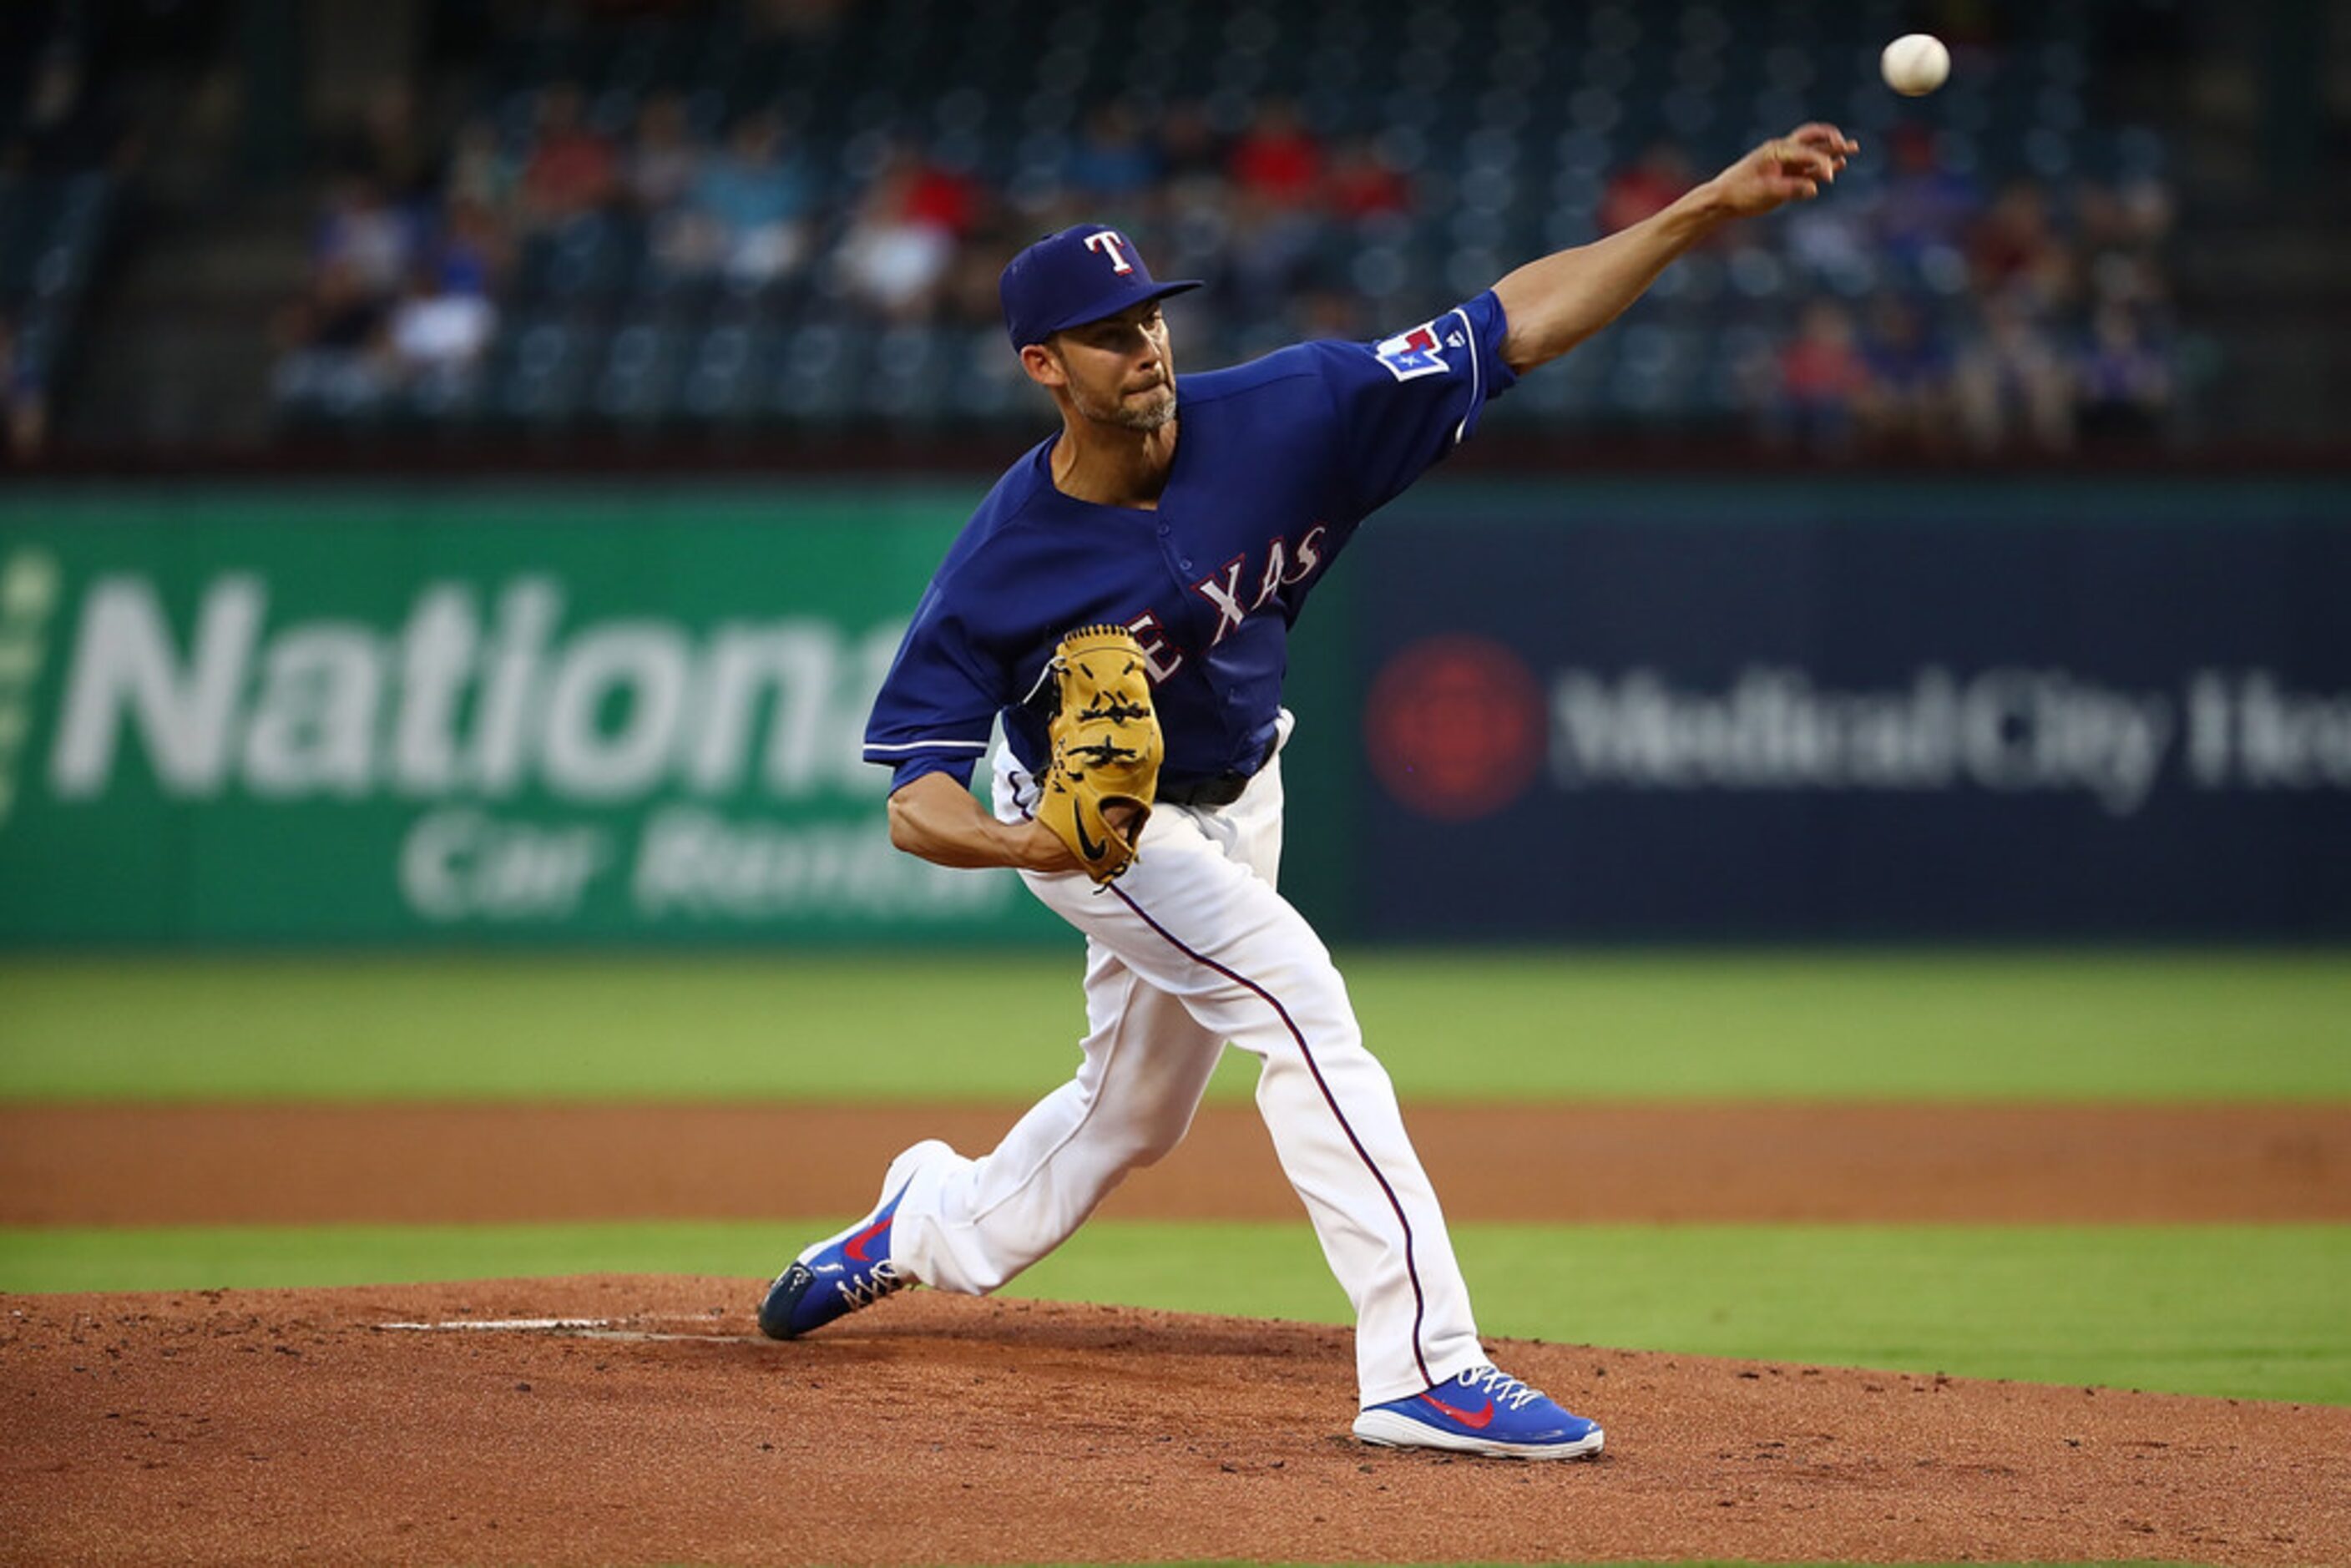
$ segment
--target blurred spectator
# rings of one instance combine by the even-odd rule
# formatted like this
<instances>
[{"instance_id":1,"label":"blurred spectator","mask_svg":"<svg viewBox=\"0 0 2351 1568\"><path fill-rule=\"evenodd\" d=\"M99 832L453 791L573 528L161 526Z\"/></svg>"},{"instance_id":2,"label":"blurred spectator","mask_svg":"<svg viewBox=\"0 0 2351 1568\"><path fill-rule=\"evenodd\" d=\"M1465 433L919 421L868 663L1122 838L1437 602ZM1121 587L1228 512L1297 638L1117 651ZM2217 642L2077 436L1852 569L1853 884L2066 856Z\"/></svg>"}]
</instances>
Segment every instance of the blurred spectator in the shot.
<instances>
[{"instance_id":1,"label":"blurred spectator","mask_svg":"<svg viewBox=\"0 0 2351 1568\"><path fill-rule=\"evenodd\" d=\"M1168 236L1168 260L1159 265L1180 275L1200 276L1213 270L1229 235L1233 188L1227 172L1227 144L1202 105L1194 99L1180 99L1169 105L1160 117L1156 144L1163 180L1156 199L1160 225Z\"/></svg>"},{"instance_id":2,"label":"blurred spectator","mask_svg":"<svg viewBox=\"0 0 2351 1568\"><path fill-rule=\"evenodd\" d=\"M1137 204L1161 180L1161 152L1142 135L1133 110L1123 99L1113 99L1098 105L1091 113L1068 164L1067 180L1073 195L1092 212L1105 214Z\"/></svg>"},{"instance_id":3,"label":"blurred spectator","mask_svg":"<svg viewBox=\"0 0 2351 1568\"><path fill-rule=\"evenodd\" d=\"M1237 191L1230 207L1217 305L1239 319L1261 321L1274 337L1290 334L1290 319L1312 278L1326 227L1315 206L1299 206L1277 201L1259 191Z\"/></svg>"},{"instance_id":4,"label":"blurred spectator","mask_svg":"<svg viewBox=\"0 0 2351 1568\"><path fill-rule=\"evenodd\" d=\"M1312 203L1318 195L1325 160L1322 144L1306 127L1291 99L1276 97L1264 101L1228 154L1227 169L1238 194L1270 207L1298 208Z\"/></svg>"},{"instance_id":5,"label":"blurred spectator","mask_svg":"<svg viewBox=\"0 0 2351 1568\"><path fill-rule=\"evenodd\" d=\"M2074 385L2080 434L2086 440L2142 440L2159 434L2171 402L2172 380L2167 357L2147 341L2138 320L2127 307L2116 302L2101 307L2095 314L2088 340L2076 361Z\"/></svg>"},{"instance_id":6,"label":"blurred spectator","mask_svg":"<svg viewBox=\"0 0 2351 1568\"><path fill-rule=\"evenodd\" d=\"M421 268L391 315L386 334L389 375L393 385L430 399L444 399L468 392L496 329L496 309L482 293L449 288L443 276L432 268Z\"/></svg>"},{"instance_id":7,"label":"blurred spectator","mask_svg":"<svg viewBox=\"0 0 2351 1568\"><path fill-rule=\"evenodd\" d=\"M1981 453L2020 446L2048 452L2065 451L2073 443L2072 394L2063 358L2037 326L2022 300L2004 295L1984 301L1980 332L1959 357L1955 385L1962 431L1970 445Z\"/></svg>"},{"instance_id":8,"label":"blurred spectator","mask_svg":"<svg viewBox=\"0 0 2351 1568\"><path fill-rule=\"evenodd\" d=\"M1868 290L1878 276L1877 257L1873 252L1865 214L1858 204L1817 202L1798 206L1787 214L1779 237L1789 259L1808 281L1823 284L1850 298Z\"/></svg>"},{"instance_id":9,"label":"blurred spectator","mask_svg":"<svg viewBox=\"0 0 2351 1568\"><path fill-rule=\"evenodd\" d=\"M674 91L663 91L649 97L639 112L633 142L628 151L625 184L628 199L640 214L652 218L673 212L690 197L703 174L704 152L690 134L684 103Z\"/></svg>"},{"instance_id":10,"label":"blurred spectator","mask_svg":"<svg viewBox=\"0 0 2351 1568\"><path fill-rule=\"evenodd\" d=\"M1301 291L1313 274L1312 265L1326 229L1324 174L1327 160L1322 145L1305 126L1294 103L1285 98L1266 99L1227 153L1229 183L1219 305L1238 318L1262 322L1270 337L1288 332L1291 316L1303 305Z\"/></svg>"},{"instance_id":11,"label":"blurred spectator","mask_svg":"<svg viewBox=\"0 0 2351 1568\"><path fill-rule=\"evenodd\" d=\"M0 432L5 434L7 453L18 462L37 458L46 444L48 429L48 402L43 375L30 355L24 351L13 321L0 315Z\"/></svg>"},{"instance_id":12,"label":"blurred spectator","mask_svg":"<svg viewBox=\"0 0 2351 1568\"><path fill-rule=\"evenodd\" d=\"M1325 200L1332 213L1345 224L1359 226L1378 219L1405 216L1412 210L1414 201L1412 186L1406 176L1384 155L1376 139L1359 135L1342 140L1333 150L1325 187Z\"/></svg>"},{"instance_id":13,"label":"blurred spectator","mask_svg":"<svg viewBox=\"0 0 2351 1568\"><path fill-rule=\"evenodd\" d=\"M2162 182L2151 176L2143 175L2125 182L2116 193L2123 218L2123 234L2133 245L2148 251L2160 245L2171 233L2176 216L2176 202L2172 192Z\"/></svg>"},{"instance_id":14,"label":"blurred spectator","mask_svg":"<svg viewBox=\"0 0 2351 1568\"><path fill-rule=\"evenodd\" d=\"M692 277L719 272L738 287L760 287L789 275L805 260L815 184L802 159L786 150L786 134L780 116L767 112L747 116L736 126L726 149L704 162L687 199L655 232L656 253L673 272Z\"/></svg>"},{"instance_id":15,"label":"blurred spectator","mask_svg":"<svg viewBox=\"0 0 2351 1568\"><path fill-rule=\"evenodd\" d=\"M1004 258L1018 252L1037 233L1033 227L1014 228L1003 220L1009 215L998 210L956 252L941 287L939 299L945 319L958 327L987 330L994 340L1000 341L1002 321L999 283ZM991 354L982 361L993 367L1000 362ZM1003 361L1002 369L1012 370L1012 362ZM1081 217L1071 217L1069 222L1085 221Z\"/></svg>"},{"instance_id":16,"label":"blurred spectator","mask_svg":"<svg viewBox=\"0 0 2351 1568\"><path fill-rule=\"evenodd\" d=\"M509 246L493 214L478 203L454 195L447 207L433 256L435 281L442 291L488 298L499 293L510 262Z\"/></svg>"},{"instance_id":17,"label":"blurred spectator","mask_svg":"<svg viewBox=\"0 0 2351 1568\"><path fill-rule=\"evenodd\" d=\"M585 123L582 96L576 85L558 82L540 93L535 141L520 177L521 219L528 231L558 229L603 210L616 195L619 161L611 142Z\"/></svg>"},{"instance_id":18,"label":"blurred spectator","mask_svg":"<svg viewBox=\"0 0 2351 1568\"><path fill-rule=\"evenodd\" d=\"M1687 155L1677 143L1667 139L1651 143L1635 162L1614 174L1604 188L1597 211L1601 233L1614 233L1647 219L1668 207L1696 184Z\"/></svg>"},{"instance_id":19,"label":"blurred spectator","mask_svg":"<svg viewBox=\"0 0 2351 1568\"><path fill-rule=\"evenodd\" d=\"M2075 242L2093 308L2110 303L2142 308L2157 305L2167 297L2158 248L2170 231L2172 214L2168 193L2153 181L2138 180L2119 190L2086 182L2075 191Z\"/></svg>"},{"instance_id":20,"label":"blurred spectator","mask_svg":"<svg viewBox=\"0 0 2351 1568\"><path fill-rule=\"evenodd\" d=\"M2070 256L2052 227L2048 193L2036 182L2020 179L2005 187L1991 207L1971 226L1968 235L1968 257L1975 288L1982 296L2023 291L2031 299L2043 306L2054 305L2069 296Z\"/></svg>"},{"instance_id":21,"label":"blurred spectator","mask_svg":"<svg viewBox=\"0 0 2351 1568\"><path fill-rule=\"evenodd\" d=\"M381 297L365 285L348 258L328 258L319 267L308 296L280 314L276 332L281 353L273 379L273 392L282 405L357 413L379 402L386 383L382 357L387 310Z\"/></svg>"},{"instance_id":22,"label":"blurred spectator","mask_svg":"<svg viewBox=\"0 0 2351 1568\"><path fill-rule=\"evenodd\" d=\"M1852 319L1843 307L1818 299L1803 308L1796 337L1783 347L1779 357L1777 402L1771 420L1780 434L1811 449L1833 454L1849 450L1855 443L1860 412L1870 392L1870 375L1857 345Z\"/></svg>"},{"instance_id":23,"label":"blurred spectator","mask_svg":"<svg viewBox=\"0 0 2351 1568\"><path fill-rule=\"evenodd\" d=\"M892 150L879 173L860 202L839 253L842 281L851 297L893 321L917 320L930 313L959 245L973 232L980 218L981 191L973 178L927 158L914 144L902 142Z\"/></svg>"},{"instance_id":24,"label":"blurred spectator","mask_svg":"<svg viewBox=\"0 0 2351 1568\"><path fill-rule=\"evenodd\" d=\"M1162 178L1177 192L1211 185L1221 188L1227 177L1228 156L1224 143L1202 104L1187 98L1169 105L1160 118L1157 149Z\"/></svg>"},{"instance_id":25,"label":"blurred spectator","mask_svg":"<svg viewBox=\"0 0 2351 1568\"><path fill-rule=\"evenodd\" d=\"M390 203L381 185L369 173L350 173L338 178L330 188L327 209L314 237L312 255L313 270L323 276L329 269L346 269L355 287L381 300L400 289L416 259L419 237L415 217Z\"/></svg>"},{"instance_id":26,"label":"blurred spectator","mask_svg":"<svg viewBox=\"0 0 2351 1568\"><path fill-rule=\"evenodd\" d=\"M367 179L395 206L405 210L431 206L436 194L436 170L417 124L413 93L403 81L389 80L379 86L371 95L356 134L350 137L335 160L342 170Z\"/></svg>"},{"instance_id":27,"label":"blurred spectator","mask_svg":"<svg viewBox=\"0 0 2351 1568\"><path fill-rule=\"evenodd\" d=\"M1952 360L1922 310L1897 294L1883 291L1871 304L1862 352L1870 387L1862 413L1866 434L1874 444L1896 446L1927 453L1941 452L1953 443Z\"/></svg>"},{"instance_id":28,"label":"blurred spectator","mask_svg":"<svg viewBox=\"0 0 2351 1568\"><path fill-rule=\"evenodd\" d=\"M503 228L510 220L517 201L521 172L519 162L506 151L496 125L486 117L476 116L466 120L457 131L449 161L446 188L450 201L478 206Z\"/></svg>"},{"instance_id":29,"label":"blurred spectator","mask_svg":"<svg viewBox=\"0 0 2351 1568\"><path fill-rule=\"evenodd\" d=\"M1969 224L1981 204L1980 193L1972 181L1938 156L1935 133L1907 121L1888 134L1891 170L1876 211L1876 241L1885 258L1899 272L1939 292L1956 292L1965 282L1960 245Z\"/></svg>"}]
</instances>

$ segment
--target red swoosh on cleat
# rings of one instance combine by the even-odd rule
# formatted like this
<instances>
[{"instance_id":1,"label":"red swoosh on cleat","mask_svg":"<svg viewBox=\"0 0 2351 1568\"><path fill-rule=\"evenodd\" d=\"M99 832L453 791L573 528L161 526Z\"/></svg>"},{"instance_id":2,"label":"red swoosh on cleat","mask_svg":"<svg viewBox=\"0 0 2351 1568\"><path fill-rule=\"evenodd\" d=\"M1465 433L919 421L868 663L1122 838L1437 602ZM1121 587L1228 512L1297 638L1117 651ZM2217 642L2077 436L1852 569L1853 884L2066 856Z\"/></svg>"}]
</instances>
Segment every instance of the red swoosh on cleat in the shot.
<instances>
[{"instance_id":1,"label":"red swoosh on cleat","mask_svg":"<svg viewBox=\"0 0 2351 1568\"><path fill-rule=\"evenodd\" d=\"M894 1215L884 1217L846 1241L844 1245L844 1253L851 1260L861 1262L867 1261L866 1244L890 1227Z\"/></svg>"},{"instance_id":2,"label":"red swoosh on cleat","mask_svg":"<svg viewBox=\"0 0 2351 1568\"><path fill-rule=\"evenodd\" d=\"M1491 1400L1487 1400L1479 1410L1474 1413L1450 1406L1427 1395L1418 1396L1440 1413L1473 1429L1482 1429L1489 1424L1494 1409Z\"/></svg>"}]
</instances>

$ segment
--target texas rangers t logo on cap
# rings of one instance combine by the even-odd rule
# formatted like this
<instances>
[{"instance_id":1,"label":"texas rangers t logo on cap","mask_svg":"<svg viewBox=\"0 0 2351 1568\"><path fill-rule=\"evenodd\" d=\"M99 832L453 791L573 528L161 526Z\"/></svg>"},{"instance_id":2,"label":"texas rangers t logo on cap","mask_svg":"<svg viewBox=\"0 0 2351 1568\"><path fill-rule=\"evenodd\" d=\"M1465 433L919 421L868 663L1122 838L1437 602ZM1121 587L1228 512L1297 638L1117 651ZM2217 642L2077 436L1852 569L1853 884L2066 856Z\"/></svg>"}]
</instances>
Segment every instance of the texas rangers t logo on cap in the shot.
<instances>
[{"instance_id":1,"label":"texas rangers t logo on cap","mask_svg":"<svg viewBox=\"0 0 2351 1568\"><path fill-rule=\"evenodd\" d=\"M1155 281L1132 239L1104 225L1080 225L1043 237L1021 251L1005 268L999 285L1007 330L1015 350L1043 341L1054 332L1114 316L1134 306L1200 286L1193 280Z\"/></svg>"},{"instance_id":2,"label":"texas rangers t logo on cap","mask_svg":"<svg viewBox=\"0 0 2351 1568\"><path fill-rule=\"evenodd\" d=\"M1113 272L1122 275L1130 274L1134 269L1133 266L1126 258L1123 251L1124 240L1114 230L1103 229L1085 237L1085 245L1088 249L1103 253L1111 257Z\"/></svg>"}]
</instances>

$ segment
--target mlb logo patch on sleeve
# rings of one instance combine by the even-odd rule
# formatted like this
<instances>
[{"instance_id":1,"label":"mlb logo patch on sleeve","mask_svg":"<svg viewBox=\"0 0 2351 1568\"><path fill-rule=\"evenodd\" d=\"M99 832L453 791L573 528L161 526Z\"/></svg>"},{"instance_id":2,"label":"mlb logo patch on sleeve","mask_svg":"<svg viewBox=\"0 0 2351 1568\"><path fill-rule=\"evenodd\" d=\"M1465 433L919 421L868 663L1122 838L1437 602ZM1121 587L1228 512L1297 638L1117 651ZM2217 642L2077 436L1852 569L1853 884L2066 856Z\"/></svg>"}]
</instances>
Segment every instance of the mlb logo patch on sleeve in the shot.
<instances>
[{"instance_id":1,"label":"mlb logo patch on sleeve","mask_svg":"<svg viewBox=\"0 0 2351 1568\"><path fill-rule=\"evenodd\" d=\"M1426 375L1443 373L1450 368L1443 351L1447 346L1461 347L1465 340L1458 331L1448 340L1441 339L1435 320L1376 343L1374 355L1397 381L1403 382Z\"/></svg>"}]
</instances>

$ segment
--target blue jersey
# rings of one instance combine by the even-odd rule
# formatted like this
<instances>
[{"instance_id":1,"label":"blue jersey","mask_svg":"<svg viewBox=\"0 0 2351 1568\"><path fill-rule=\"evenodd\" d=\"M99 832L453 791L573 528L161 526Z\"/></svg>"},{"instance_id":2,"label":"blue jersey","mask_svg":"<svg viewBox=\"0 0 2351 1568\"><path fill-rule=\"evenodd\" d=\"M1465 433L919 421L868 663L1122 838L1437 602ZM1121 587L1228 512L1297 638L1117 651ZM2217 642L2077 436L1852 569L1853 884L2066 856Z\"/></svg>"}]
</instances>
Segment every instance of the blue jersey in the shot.
<instances>
[{"instance_id":1,"label":"blue jersey","mask_svg":"<svg viewBox=\"0 0 2351 1568\"><path fill-rule=\"evenodd\" d=\"M1427 324L1377 343L1310 341L1232 369L1178 377L1176 453L1156 510L1134 509L1072 499L1052 485L1050 438L1016 463L976 510L924 594L867 725L864 759L894 768L893 789L930 771L946 771L967 785L999 715L1014 758L1033 772L1046 761L1052 697L1047 665L1060 638L1082 624L1116 623L1132 629L1147 653L1166 752L1162 782L1170 788L1261 767L1274 741L1290 628L1311 591L1366 517L1470 434L1485 402L1516 380L1498 352L1508 323L1490 291Z\"/></svg>"}]
</instances>

